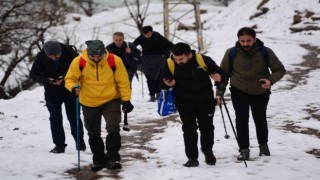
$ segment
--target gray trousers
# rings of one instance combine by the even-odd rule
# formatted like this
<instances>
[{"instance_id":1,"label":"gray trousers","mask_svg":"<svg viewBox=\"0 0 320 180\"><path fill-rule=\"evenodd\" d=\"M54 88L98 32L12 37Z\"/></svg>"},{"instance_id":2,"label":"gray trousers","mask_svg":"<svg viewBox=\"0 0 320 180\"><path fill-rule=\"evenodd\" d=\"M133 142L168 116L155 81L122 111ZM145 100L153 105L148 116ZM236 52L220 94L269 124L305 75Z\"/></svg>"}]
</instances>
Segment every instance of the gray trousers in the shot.
<instances>
[{"instance_id":1,"label":"gray trousers","mask_svg":"<svg viewBox=\"0 0 320 180\"><path fill-rule=\"evenodd\" d=\"M93 154L93 164L99 164L104 163L107 161L120 161L120 157L119 153L118 153L121 147L120 124L121 120L121 99L115 99L102 105L97 107L92 107L82 106L82 108L84 119L85 127L88 131L89 141L90 148ZM106 123L106 127L105 127L108 132L106 139L106 147L107 153L105 154L103 139L101 137L101 121L103 115Z\"/></svg>"},{"instance_id":2,"label":"gray trousers","mask_svg":"<svg viewBox=\"0 0 320 180\"><path fill-rule=\"evenodd\" d=\"M120 131L121 113L121 100L119 99L115 99L100 106L96 107L91 107L83 106L82 104L82 109L83 113L85 126L88 132L88 136L94 138L100 137L101 133L101 125L102 115L104 118L106 123L106 127L105 127L108 132L111 131L113 132Z\"/></svg>"}]
</instances>

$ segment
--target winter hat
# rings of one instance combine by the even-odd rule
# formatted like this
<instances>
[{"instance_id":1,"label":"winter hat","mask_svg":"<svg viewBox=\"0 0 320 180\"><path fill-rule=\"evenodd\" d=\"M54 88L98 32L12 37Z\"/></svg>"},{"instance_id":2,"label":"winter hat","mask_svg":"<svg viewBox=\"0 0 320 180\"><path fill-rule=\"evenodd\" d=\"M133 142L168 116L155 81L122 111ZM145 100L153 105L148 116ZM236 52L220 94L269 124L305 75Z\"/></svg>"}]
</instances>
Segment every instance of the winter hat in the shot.
<instances>
[{"instance_id":1,"label":"winter hat","mask_svg":"<svg viewBox=\"0 0 320 180\"><path fill-rule=\"evenodd\" d=\"M184 55L182 54L187 54L191 53L191 49L190 45L187 44L182 42L178 42L180 43L175 44L172 49L172 53L177 56Z\"/></svg>"},{"instance_id":2,"label":"winter hat","mask_svg":"<svg viewBox=\"0 0 320 180\"><path fill-rule=\"evenodd\" d=\"M152 32L153 31L153 27L151 26L145 26L142 28L142 32L145 34L149 32Z\"/></svg>"},{"instance_id":3,"label":"winter hat","mask_svg":"<svg viewBox=\"0 0 320 180\"><path fill-rule=\"evenodd\" d=\"M44 42L43 49L47 56L61 54L61 47L59 43L59 42L52 40L51 41L47 41L45 44Z\"/></svg>"},{"instance_id":4,"label":"winter hat","mask_svg":"<svg viewBox=\"0 0 320 180\"><path fill-rule=\"evenodd\" d=\"M106 51L104 44L101 40L89 40L85 42L87 45L87 50L88 54L92 56L95 55L103 55Z\"/></svg>"}]
</instances>

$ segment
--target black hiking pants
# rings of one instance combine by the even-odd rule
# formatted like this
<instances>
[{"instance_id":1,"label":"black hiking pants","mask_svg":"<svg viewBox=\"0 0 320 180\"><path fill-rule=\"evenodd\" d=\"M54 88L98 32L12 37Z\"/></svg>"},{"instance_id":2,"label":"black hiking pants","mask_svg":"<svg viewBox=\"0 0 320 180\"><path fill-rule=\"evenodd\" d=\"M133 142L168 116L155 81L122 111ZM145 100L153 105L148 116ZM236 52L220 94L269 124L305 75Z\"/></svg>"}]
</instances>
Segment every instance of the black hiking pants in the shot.
<instances>
[{"instance_id":1,"label":"black hiking pants","mask_svg":"<svg viewBox=\"0 0 320 180\"><path fill-rule=\"evenodd\" d=\"M176 102L176 106L178 110L182 123L182 128L185 147L185 153L188 158L198 158L198 133L197 131L199 127L200 135L200 142L202 151L212 151L213 146L214 142L214 131L213 118L215 110L214 102L202 103L197 103L193 104L183 103Z\"/></svg>"},{"instance_id":2,"label":"black hiking pants","mask_svg":"<svg viewBox=\"0 0 320 180\"><path fill-rule=\"evenodd\" d=\"M236 129L239 141L240 149L248 149L250 145L249 138L249 111L251 107L252 116L256 127L256 134L259 144L263 144L268 142L268 130L266 117L266 113L268 102L269 102L270 92L265 94L259 95L249 95L233 87L230 88L231 93L231 97L236 116Z\"/></svg>"},{"instance_id":3,"label":"black hiking pants","mask_svg":"<svg viewBox=\"0 0 320 180\"><path fill-rule=\"evenodd\" d=\"M63 124L62 105L64 102L67 118L70 124L71 133L76 143L77 139L77 116L79 117L80 117L80 113L76 116L76 97L70 93L61 95L47 91L45 91L44 95L45 93L46 106L50 114L49 121L50 119L50 126L52 137L53 143L56 145L60 145L60 146L65 144L65 134ZM80 122L79 126L80 130L80 140L83 139L83 127L81 119Z\"/></svg>"}]
</instances>

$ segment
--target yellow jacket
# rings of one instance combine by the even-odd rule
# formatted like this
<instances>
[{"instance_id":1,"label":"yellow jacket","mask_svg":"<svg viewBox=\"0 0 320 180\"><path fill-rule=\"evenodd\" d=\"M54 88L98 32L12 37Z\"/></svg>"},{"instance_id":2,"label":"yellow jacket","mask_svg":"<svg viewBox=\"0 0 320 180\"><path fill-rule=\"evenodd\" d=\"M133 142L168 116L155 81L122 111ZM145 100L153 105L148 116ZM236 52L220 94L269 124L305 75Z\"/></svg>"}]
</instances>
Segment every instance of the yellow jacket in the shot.
<instances>
[{"instance_id":1,"label":"yellow jacket","mask_svg":"<svg viewBox=\"0 0 320 180\"><path fill-rule=\"evenodd\" d=\"M114 72L109 66L107 59L109 55L107 51L105 56L100 62L96 63L88 58L87 50L84 50L80 55L73 60L65 77L65 86L70 92L77 85L81 86L80 87L79 102L86 106L92 107L96 107L106 103L112 100L120 97L122 101L129 101L131 98L131 92L130 83L126 69L120 57L114 55L115 65L116 63L116 69ZM86 65L81 72L80 68L80 56L86 61Z\"/></svg>"}]
</instances>

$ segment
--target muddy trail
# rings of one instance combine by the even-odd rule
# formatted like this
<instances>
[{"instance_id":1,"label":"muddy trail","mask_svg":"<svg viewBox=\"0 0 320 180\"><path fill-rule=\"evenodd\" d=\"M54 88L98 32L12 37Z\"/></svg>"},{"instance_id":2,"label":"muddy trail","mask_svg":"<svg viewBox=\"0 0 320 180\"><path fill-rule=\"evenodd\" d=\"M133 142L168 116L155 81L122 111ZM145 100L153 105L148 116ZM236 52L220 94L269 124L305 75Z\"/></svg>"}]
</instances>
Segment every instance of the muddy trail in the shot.
<instances>
[{"instance_id":1,"label":"muddy trail","mask_svg":"<svg viewBox=\"0 0 320 180\"><path fill-rule=\"evenodd\" d=\"M139 123L137 123L134 125L129 125L130 129L138 133L128 135L128 133L121 133L121 137L122 145L120 152L121 156L121 162L132 161L132 159L137 159L143 161L147 159L143 154L139 153L126 153L128 149L128 151L134 149L143 150L147 151L151 153L157 150L146 146L146 143L150 141L152 137L158 133L162 133L164 130L168 121L177 121L176 119L179 115L172 115L165 118L152 120ZM96 173L91 171L91 166L82 166L80 171L78 173L77 168L75 168L67 171L66 173L70 174L78 180L96 180L105 177L116 179L123 179L118 175L121 170L117 171L112 171L104 169L101 171L108 171L107 175L104 174L103 176L99 175Z\"/></svg>"},{"instance_id":2,"label":"muddy trail","mask_svg":"<svg viewBox=\"0 0 320 180\"><path fill-rule=\"evenodd\" d=\"M127 135L122 132L122 146L121 150L122 160L120 161L125 162L134 159L142 160L143 161L148 158L139 153L124 153L130 149L140 149L145 150L152 153L156 149L152 149L146 146L146 143L151 140L151 137L158 133L162 133L165 128L168 121L177 121L176 119L178 115L174 115L160 120L159 119L147 121L142 124L129 125L131 129L136 131L139 133L132 135ZM320 68L319 60L316 55L320 54L320 48L306 44L301 44L302 47L310 52L303 57L304 61L300 64L296 64L297 68L293 71L287 71L287 75L289 76L288 80L292 84L281 90L291 90L298 86L298 85L305 84L308 77L309 72ZM92 172L90 166L83 166L79 172L78 172L76 168L65 171L69 174L74 177L78 180L95 180L99 179L103 177L107 177L115 179L122 179L122 177L118 175L120 171L108 171L107 175L102 176L94 172ZM289 122L281 127L288 131L295 133L301 133L310 135L314 135L320 139L320 131L310 128L301 130L301 128L297 126L290 122ZM316 113L317 109L312 108L312 106L308 106L302 111L307 111L310 116L309 118L314 118L320 121L320 117ZM320 156L320 149L313 149L305 153L314 154L318 159Z\"/></svg>"},{"instance_id":3,"label":"muddy trail","mask_svg":"<svg viewBox=\"0 0 320 180\"><path fill-rule=\"evenodd\" d=\"M320 65L319 58L317 58L318 54L320 54L320 50L318 47L309 45L307 44L301 44L302 47L309 51L309 53L303 56L304 61L303 62L299 64L294 64L298 67L293 71L287 71L287 75L289 75L289 81L292 85L288 86L285 90L291 90L298 86L302 84L306 84L307 82L306 81L310 72L317 69L320 69ZM294 125L294 123L290 122L288 122L282 127L286 130L290 131L294 133L300 133L304 134L313 135L319 138L320 138L320 131L315 129L309 128L302 128L298 126ZM304 119L307 120L311 118L320 121L320 115L318 114L317 113L318 109L310 104L303 109L301 110L308 112L309 116ZM320 149L314 149L307 152L307 153L315 155L318 158L320 158Z\"/></svg>"}]
</instances>

